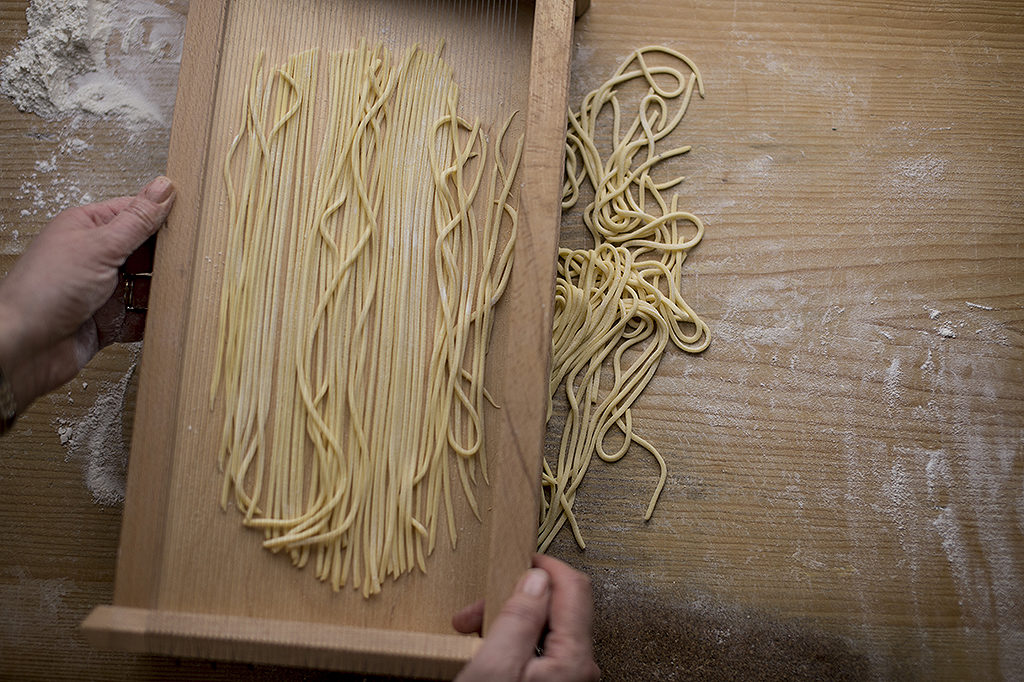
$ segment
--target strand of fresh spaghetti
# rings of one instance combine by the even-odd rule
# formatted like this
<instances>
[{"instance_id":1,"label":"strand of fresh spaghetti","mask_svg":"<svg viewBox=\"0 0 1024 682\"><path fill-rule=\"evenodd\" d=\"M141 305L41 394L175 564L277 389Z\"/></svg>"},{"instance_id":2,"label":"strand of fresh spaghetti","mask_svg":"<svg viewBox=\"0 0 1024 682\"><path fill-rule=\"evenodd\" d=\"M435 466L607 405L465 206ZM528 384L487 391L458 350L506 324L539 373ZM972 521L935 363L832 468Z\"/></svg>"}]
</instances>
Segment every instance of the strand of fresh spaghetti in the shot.
<instances>
[{"instance_id":1,"label":"strand of fresh spaghetti","mask_svg":"<svg viewBox=\"0 0 1024 682\"><path fill-rule=\"evenodd\" d=\"M547 457L543 465L541 517L537 544L543 552L567 523L580 547L586 546L573 511L577 492L595 455L607 462L619 461L634 443L651 453L661 473L643 518L650 520L668 475L665 460L654 445L634 432L632 406L651 380L669 341L686 352L701 352L709 343L708 327L681 297L681 267L689 250L701 240L705 227L697 216L678 209L677 195L666 201L661 192L680 184L682 177L656 182L650 174L664 161L689 151L689 145L658 152L656 146L676 129L688 107L695 86L703 97L703 81L695 65L681 53L666 47L646 47L634 51L605 83L585 96L578 111L569 111L563 210L575 207L587 185L595 196L582 212L582 220L594 240L593 249L560 249L556 283L550 390L552 401L561 386L569 406L556 458ZM646 87L632 119L624 118L619 92L633 80ZM610 109L610 131L603 130L598 120ZM650 64L649 55L660 53L669 63ZM613 433L622 441L614 448L607 447Z\"/></svg>"},{"instance_id":2,"label":"strand of fresh spaghetti","mask_svg":"<svg viewBox=\"0 0 1024 682\"><path fill-rule=\"evenodd\" d=\"M483 426L485 401L493 401L484 386L486 352L493 322L492 310L507 286L517 226L512 187L522 152L522 137L509 156L502 147L511 118L491 145L478 124L461 119L451 71L439 56L414 47L395 63L385 49L361 44L357 49L327 56L325 84L319 84L320 59L316 51L295 55L265 77L261 57L254 64L237 134L223 169L227 192L228 244L221 304L216 371L211 383L211 405L221 395L225 413L220 462L225 474L221 505L233 500L249 526L263 529L267 549L287 552L298 567L312 560L316 576L337 588L350 583L368 596L381 590L384 581L425 565L443 524L454 547L457 538L451 480L456 475L474 513L477 459L486 479ZM327 114L321 125L316 104L322 98Z\"/></svg>"}]
</instances>

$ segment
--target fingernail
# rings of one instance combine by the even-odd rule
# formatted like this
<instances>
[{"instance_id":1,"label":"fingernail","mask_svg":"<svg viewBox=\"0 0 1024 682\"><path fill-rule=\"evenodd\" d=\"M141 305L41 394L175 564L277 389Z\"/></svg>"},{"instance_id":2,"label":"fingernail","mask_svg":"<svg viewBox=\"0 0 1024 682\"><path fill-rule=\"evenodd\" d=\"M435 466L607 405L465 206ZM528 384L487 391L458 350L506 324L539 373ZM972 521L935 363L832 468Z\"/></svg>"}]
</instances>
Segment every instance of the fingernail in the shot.
<instances>
[{"instance_id":1,"label":"fingernail","mask_svg":"<svg viewBox=\"0 0 1024 682\"><path fill-rule=\"evenodd\" d=\"M143 193L146 198L155 203L161 203L168 199L173 191L173 184L166 176L158 176L145 187Z\"/></svg>"},{"instance_id":2,"label":"fingernail","mask_svg":"<svg viewBox=\"0 0 1024 682\"><path fill-rule=\"evenodd\" d=\"M520 588L523 593L533 597L540 597L547 591L549 582L549 576L545 570L537 568L532 568L528 570L521 583Z\"/></svg>"}]
</instances>

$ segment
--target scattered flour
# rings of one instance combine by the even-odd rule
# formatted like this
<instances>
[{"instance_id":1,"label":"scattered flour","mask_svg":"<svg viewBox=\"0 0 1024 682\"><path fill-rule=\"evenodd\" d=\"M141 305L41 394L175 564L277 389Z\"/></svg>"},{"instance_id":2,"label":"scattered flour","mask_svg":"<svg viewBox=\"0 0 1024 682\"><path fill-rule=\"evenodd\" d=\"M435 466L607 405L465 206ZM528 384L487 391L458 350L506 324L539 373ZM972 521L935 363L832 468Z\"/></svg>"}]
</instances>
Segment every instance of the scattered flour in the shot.
<instances>
[{"instance_id":1,"label":"scattered flour","mask_svg":"<svg viewBox=\"0 0 1024 682\"><path fill-rule=\"evenodd\" d=\"M931 212L938 208L940 202L947 200L957 192L947 170L950 162L934 154L902 157L894 160L878 189L880 193L907 208L913 207Z\"/></svg>"},{"instance_id":2,"label":"scattered flour","mask_svg":"<svg viewBox=\"0 0 1024 682\"><path fill-rule=\"evenodd\" d=\"M34 230L15 237L3 219L10 217L10 225L32 223L38 226L65 208L92 202L111 193L105 170L141 180L152 176L160 166L145 157L119 156L112 168L110 160L101 159L92 142L93 129L101 122L125 141L165 138L173 110L187 4L181 0L31 0L26 11L28 34L9 55L0 55L0 92L21 110L62 125L45 125L30 134L42 143L51 142L20 180L12 197L20 204L0 221L0 255L19 255L25 248Z\"/></svg>"},{"instance_id":3,"label":"scattered flour","mask_svg":"<svg viewBox=\"0 0 1024 682\"><path fill-rule=\"evenodd\" d=\"M927 183L940 179L944 176L947 164L945 160L940 158L932 153L917 157L904 158L894 162L893 169L897 175L905 181L912 184Z\"/></svg>"},{"instance_id":4,"label":"scattered flour","mask_svg":"<svg viewBox=\"0 0 1024 682\"><path fill-rule=\"evenodd\" d=\"M1019 469L1020 448L1018 439L994 439L991 430L994 424L1013 424L1012 417L1004 417L1001 406L1007 395L1000 388L1005 370L1002 359L975 353L958 352L941 341L930 341L921 379L932 395L920 409L923 419L943 424L942 448L919 450L927 479L929 506L921 510L930 515L934 534L938 537L955 590L964 625L960 632L965 649L976 650L992 645L985 638L995 634L999 667L1004 679L1019 679L1024 666L1024 615L1019 606L1024 603L1024 570L1019 559L1019 530L1022 516ZM964 324L950 321L945 326L958 329Z\"/></svg>"},{"instance_id":5,"label":"scattered flour","mask_svg":"<svg viewBox=\"0 0 1024 682\"><path fill-rule=\"evenodd\" d=\"M56 170L56 152L47 159L35 161L35 166L37 172L48 173Z\"/></svg>"},{"instance_id":6,"label":"scattered flour","mask_svg":"<svg viewBox=\"0 0 1024 682\"><path fill-rule=\"evenodd\" d=\"M26 12L28 35L0 67L0 91L23 111L35 113L48 120L116 117L130 130L141 130L155 125L166 126L173 106L174 88L158 87L169 78L175 78L180 58L184 22L181 14L153 2L128 0L32 0Z\"/></svg>"},{"instance_id":7,"label":"scattered flour","mask_svg":"<svg viewBox=\"0 0 1024 682\"><path fill-rule=\"evenodd\" d=\"M90 203L95 200L90 191L82 188L77 180L56 171L59 156L55 152L46 162L36 162L37 171L24 178L13 198L27 203L29 207L21 209L20 216L24 218L33 217L51 218L64 209L73 206Z\"/></svg>"},{"instance_id":8,"label":"scattered flour","mask_svg":"<svg viewBox=\"0 0 1024 682\"><path fill-rule=\"evenodd\" d=\"M959 324L952 322L947 322L941 324L934 329L935 333L941 337L948 339L953 339L957 338L956 326L963 327L965 323L961 322ZM924 306L924 308L928 313L929 319L935 321L943 314L940 310ZM968 307L981 307L973 304L968 303Z\"/></svg>"},{"instance_id":9,"label":"scattered flour","mask_svg":"<svg viewBox=\"0 0 1024 682\"><path fill-rule=\"evenodd\" d=\"M86 485L92 494L95 502L104 505L119 505L124 501L127 462L129 450L123 427L123 414L129 386L137 364L141 349L141 343L130 344L130 369L115 383L103 382L93 405L78 422L59 417L53 422L68 458L81 462Z\"/></svg>"},{"instance_id":10,"label":"scattered flour","mask_svg":"<svg viewBox=\"0 0 1024 682\"><path fill-rule=\"evenodd\" d=\"M0 586L0 603L6 605L30 604L35 608L14 607L4 613L4 617L0 619L0 652L13 651L31 637L40 637L41 633L50 632L55 621L69 621L79 616L73 608L69 608L68 598L78 588L74 582L64 577L52 578L38 578L21 566L6 566ZM75 626L68 622L69 628Z\"/></svg>"},{"instance_id":11,"label":"scattered flour","mask_svg":"<svg viewBox=\"0 0 1024 682\"><path fill-rule=\"evenodd\" d=\"M895 409L900 404L900 392L901 370L899 358L893 358L889 366L885 372L883 383L887 401L890 409Z\"/></svg>"}]
</instances>

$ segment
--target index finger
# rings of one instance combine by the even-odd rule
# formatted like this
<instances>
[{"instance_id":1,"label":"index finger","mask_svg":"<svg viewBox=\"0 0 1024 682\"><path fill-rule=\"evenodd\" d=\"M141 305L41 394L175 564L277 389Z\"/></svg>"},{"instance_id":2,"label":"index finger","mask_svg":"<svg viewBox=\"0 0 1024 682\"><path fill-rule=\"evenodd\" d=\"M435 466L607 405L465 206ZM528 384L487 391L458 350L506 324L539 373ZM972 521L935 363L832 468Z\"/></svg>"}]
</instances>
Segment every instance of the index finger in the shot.
<instances>
[{"instance_id":1,"label":"index finger","mask_svg":"<svg viewBox=\"0 0 1024 682\"><path fill-rule=\"evenodd\" d=\"M585 652L592 652L592 634L593 600L590 578L562 561L546 556L538 554L533 557L533 565L545 570L551 576L551 598L549 614L549 633L545 640L545 654L560 647L584 647Z\"/></svg>"}]
</instances>

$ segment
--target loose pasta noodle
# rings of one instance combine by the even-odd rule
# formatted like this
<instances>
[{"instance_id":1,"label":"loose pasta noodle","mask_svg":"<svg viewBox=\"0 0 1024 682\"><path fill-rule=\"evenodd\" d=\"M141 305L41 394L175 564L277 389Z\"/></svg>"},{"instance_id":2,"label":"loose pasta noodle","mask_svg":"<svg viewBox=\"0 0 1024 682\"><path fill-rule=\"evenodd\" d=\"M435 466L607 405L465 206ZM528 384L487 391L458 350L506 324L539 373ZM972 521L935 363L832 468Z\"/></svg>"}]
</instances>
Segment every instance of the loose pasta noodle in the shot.
<instances>
[{"instance_id":1,"label":"loose pasta noodle","mask_svg":"<svg viewBox=\"0 0 1024 682\"><path fill-rule=\"evenodd\" d=\"M550 389L552 401L562 386L569 406L556 458L545 458L542 476L542 500L538 547L544 552L567 522L581 548L586 546L573 511L577 491L595 455L608 463L620 460L634 443L652 454L661 472L644 518L650 520L668 475L665 460L654 445L633 431L632 406L652 378L669 341L682 350L694 353L705 350L710 340L707 326L683 299L680 289L681 270L688 251L700 241L705 229L699 217L678 209L677 195L666 201L661 193L681 183L682 177L656 182L651 173L665 160L688 152L689 145L658 152L655 146L675 130L687 110L695 86L702 97L705 91L698 68L685 56L671 48L651 46L635 50L606 82L585 96L578 111L569 111L563 210L574 208L588 184L595 194L581 215L595 243L591 249L560 249L556 285ZM618 91L631 81L640 81L647 89L632 120L624 119ZM602 150L599 117L611 110L611 150ZM658 52L672 63L652 65L647 57ZM611 438L622 439L616 447L607 446Z\"/></svg>"},{"instance_id":2,"label":"loose pasta noodle","mask_svg":"<svg viewBox=\"0 0 1024 682\"><path fill-rule=\"evenodd\" d=\"M485 364L495 306L508 282L518 218L511 189L522 153L522 137L508 156L503 148L511 117L491 144L479 124L458 116L458 90L440 54L410 48L398 62L381 46L359 48L326 56L326 69L317 50L296 54L266 76L262 56L255 59L240 117L240 131L231 143L223 171L227 195L227 245L215 373L211 383L211 406L222 404L225 411L219 460L224 476L220 505L236 504L246 525L263 530L265 548L288 554L297 567L312 563L317 577L337 589L350 583L367 597L380 591L386 578L425 568L443 524L453 548L457 539L451 479L456 476L473 511L479 515L474 492L478 468L486 479L484 438Z\"/></svg>"}]
</instances>

